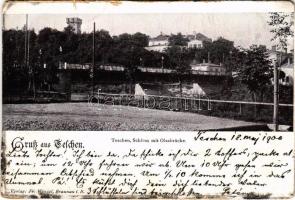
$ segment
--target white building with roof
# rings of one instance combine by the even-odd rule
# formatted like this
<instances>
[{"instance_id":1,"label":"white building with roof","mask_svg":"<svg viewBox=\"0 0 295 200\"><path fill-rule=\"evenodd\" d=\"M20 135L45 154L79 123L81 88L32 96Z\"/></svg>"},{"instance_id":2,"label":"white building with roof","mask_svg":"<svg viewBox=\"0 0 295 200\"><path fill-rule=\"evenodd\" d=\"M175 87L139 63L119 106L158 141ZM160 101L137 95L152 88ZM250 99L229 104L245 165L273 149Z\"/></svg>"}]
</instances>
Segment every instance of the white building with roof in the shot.
<instances>
[{"instance_id":1,"label":"white building with roof","mask_svg":"<svg viewBox=\"0 0 295 200\"><path fill-rule=\"evenodd\" d=\"M285 77L284 78L279 80L279 83L283 85L293 85L294 81L294 65L293 50L289 51L292 53L287 53L287 50L283 51L277 48L279 47L276 46L272 46L271 50L268 50L268 56L273 65L277 62L281 61L283 64L278 68L285 73ZM273 80L272 81L273 83Z\"/></svg>"},{"instance_id":2,"label":"white building with roof","mask_svg":"<svg viewBox=\"0 0 295 200\"><path fill-rule=\"evenodd\" d=\"M149 42L148 47L145 48L148 50L153 51L164 52L169 46L169 36L167 35L165 35L161 33L159 36L155 37L150 39Z\"/></svg>"},{"instance_id":3,"label":"white building with roof","mask_svg":"<svg viewBox=\"0 0 295 200\"><path fill-rule=\"evenodd\" d=\"M148 50L153 51L164 52L169 46L169 35L166 35L162 33L156 37L152 38L149 39L149 42L148 47L145 48ZM188 39L188 43L187 46L182 46L185 48L203 48L203 45L205 41L212 42L212 39L209 38L201 33L198 33L194 32L194 34L188 35L184 35L185 38Z\"/></svg>"},{"instance_id":4,"label":"white building with roof","mask_svg":"<svg viewBox=\"0 0 295 200\"><path fill-rule=\"evenodd\" d=\"M268 56L269 60L273 63L276 61L279 61L281 58L281 62L286 62L286 59L291 55L294 53L288 53L286 52L288 51L284 50L279 49L275 44L271 49L266 52L268 52Z\"/></svg>"},{"instance_id":5,"label":"white building with roof","mask_svg":"<svg viewBox=\"0 0 295 200\"><path fill-rule=\"evenodd\" d=\"M192 35L187 35L186 37L189 41L187 45L188 48L203 48L203 44L205 41L209 42L213 42L211 41L213 40L204 35L203 34L194 32L194 34Z\"/></svg>"},{"instance_id":6,"label":"white building with roof","mask_svg":"<svg viewBox=\"0 0 295 200\"><path fill-rule=\"evenodd\" d=\"M189 47L187 48L202 48L203 46L203 42L199 40L194 39L194 40L189 41L187 46Z\"/></svg>"},{"instance_id":7,"label":"white building with roof","mask_svg":"<svg viewBox=\"0 0 295 200\"><path fill-rule=\"evenodd\" d=\"M280 84L285 85L289 85L287 86L293 85L294 81L294 62L291 62L291 59L289 58L287 63L283 64L280 68L280 70L284 72L285 73L285 77L281 80L280 79Z\"/></svg>"}]
</instances>

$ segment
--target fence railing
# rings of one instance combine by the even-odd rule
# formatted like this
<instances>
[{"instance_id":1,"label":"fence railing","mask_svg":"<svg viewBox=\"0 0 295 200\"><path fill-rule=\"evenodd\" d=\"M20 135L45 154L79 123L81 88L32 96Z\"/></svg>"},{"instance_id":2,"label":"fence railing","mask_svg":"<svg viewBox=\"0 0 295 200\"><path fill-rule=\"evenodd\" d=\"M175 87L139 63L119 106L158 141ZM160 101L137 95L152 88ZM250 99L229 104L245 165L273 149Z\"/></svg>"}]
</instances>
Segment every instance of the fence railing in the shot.
<instances>
[{"instance_id":1,"label":"fence railing","mask_svg":"<svg viewBox=\"0 0 295 200\"><path fill-rule=\"evenodd\" d=\"M150 95L119 94L105 93L99 93L99 92L95 95L95 99L98 99L98 103L102 104L113 105L133 106L143 108L179 111L197 113L213 116L242 119L243 120L272 122L273 103L259 102L237 101L223 100L211 99L202 97L178 97L172 96ZM289 104L281 103L279 106L280 115L279 116L279 122L282 124L287 124L291 125L293 122L293 104ZM91 98L88 99L91 101Z\"/></svg>"},{"instance_id":2,"label":"fence railing","mask_svg":"<svg viewBox=\"0 0 295 200\"><path fill-rule=\"evenodd\" d=\"M189 97L178 97L174 96L156 95L142 95L128 94L124 94L106 93L97 93L98 95L107 96L114 96L129 97L141 97L146 100L152 97L157 98L167 98L174 99L191 100L204 101L214 103L224 103L239 104L258 105L262 105L271 106L275 105L272 103L262 102L258 102L240 101L220 100L213 99L207 98ZM279 106L292 107L293 107L293 104L290 104L280 103Z\"/></svg>"}]
</instances>

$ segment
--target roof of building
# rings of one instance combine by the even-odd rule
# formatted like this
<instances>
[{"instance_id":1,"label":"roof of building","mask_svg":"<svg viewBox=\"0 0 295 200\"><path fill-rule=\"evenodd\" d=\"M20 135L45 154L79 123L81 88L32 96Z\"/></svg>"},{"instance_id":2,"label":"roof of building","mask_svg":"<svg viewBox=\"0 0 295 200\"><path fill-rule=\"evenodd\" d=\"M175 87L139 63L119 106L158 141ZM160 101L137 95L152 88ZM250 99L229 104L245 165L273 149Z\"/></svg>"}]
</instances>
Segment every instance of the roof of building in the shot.
<instances>
[{"instance_id":1,"label":"roof of building","mask_svg":"<svg viewBox=\"0 0 295 200\"><path fill-rule=\"evenodd\" d=\"M189 40L193 40L208 41L212 41L212 39L208 38L208 37L201 33L196 33L198 34L191 34L186 36L186 38L188 38Z\"/></svg>"},{"instance_id":2,"label":"roof of building","mask_svg":"<svg viewBox=\"0 0 295 200\"><path fill-rule=\"evenodd\" d=\"M266 51L269 53L270 55L270 53L274 53L278 54L282 53L282 55L286 55L287 53L283 51L275 50L271 49Z\"/></svg>"},{"instance_id":3,"label":"roof of building","mask_svg":"<svg viewBox=\"0 0 295 200\"><path fill-rule=\"evenodd\" d=\"M185 37L190 40L193 40L195 37L195 35L191 34L187 35Z\"/></svg>"},{"instance_id":4,"label":"roof of building","mask_svg":"<svg viewBox=\"0 0 295 200\"><path fill-rule=\"evenodd\" d=\"M193 34L185 35L186 38L190 40L195 40L206 41L210 41L211 43L212 39L210 38L209 38L203 34L201 33L195 33L197 34ZM150 41L166 41L168 40L170 36L168 35L162 34L161 32L161 34L153 38L150 38Z\"/></svg>"},{"instance_id":5,"label":"roof of building","mask_svg":"<svg viewBox=\"0 0 295 200\"><path fill-rule=\"evenodd\" d=\"M282 65L281 68L288 68L293 69L294 67L294 63L286 63Z\"/></svg>"},{"instance_id":6,"label":"roof of building","mask_svg":"<svg viewBox=\"0 0 295 200\"><path fill-rule=\"evenodd\" d=\"M196 35L196 39L203 41L211 41L211 39L200 33L197 33Z\"/></svg>"},{"instance_id":7,"label":"roof of building","mask_svg":"<svg viewBox=\"0 0 295 200\"><path fill-rule=\"evenodd\" d=\"M150 39L150 41L166 41L170 38L168 37L170 36L161 34L156 37Z\"/></svg>"}]
</instances>

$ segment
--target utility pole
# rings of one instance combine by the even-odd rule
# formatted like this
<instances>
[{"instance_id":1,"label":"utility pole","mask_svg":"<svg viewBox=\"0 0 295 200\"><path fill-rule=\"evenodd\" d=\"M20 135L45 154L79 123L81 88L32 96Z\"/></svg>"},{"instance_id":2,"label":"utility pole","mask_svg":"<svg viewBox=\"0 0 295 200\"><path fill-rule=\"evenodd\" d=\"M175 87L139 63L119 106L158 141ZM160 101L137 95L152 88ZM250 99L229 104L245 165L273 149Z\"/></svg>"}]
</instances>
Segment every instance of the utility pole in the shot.
<instances>
[{"instance_id":1,"label":"utility pole","mask_svg":"<svg viewBox=\"0 0 295 200\"><path fill-rule=\"evenodd\" d=\"M93 46L92 62L92 95L94 98L94 74L95 58L95 23L94 21L93 28L93 42L92 46Z\"/></svg>"},{"instance_id":2,"label":"utility pole","mask_svg":"<svg viewBox=\"0 0 295 200\"><path fill-rule=\"evenodd\" d=\"M26 14L26 29L25 27L26 33L26 49L27 47L26 52L26 65L29 71L29 88L30 90L32 86L33 92L33 97L35 100L36 94L35 82L34 78L35 79L34 75L34 71L33 67L30 66L30 32L28 28L28 14Z\"/></svg>"},{"instance_id":3,"label":"utility pole","mask_svg":"<svg viewBox=\"0 0 295 200\"><path fill-rule=\"evenodd\" d=\"M164 62L163 64L164 60L164 56L162 56L161 59L161 63L162 73L164 73Z\"/></svg>"},{"instance_id":4,"label":"utility pole","mask_svg":"<svg viewBox=\"0 0 295 200\"><path fill-rule=\"evenodd\" d=\"M26 17L25 32L25 46L24 44L25 48L25 57L24 62L26 69L28 68L27 63L27 32L28 20L28 16L26 13Z\"/></svg>"},{"instance_id":5,"label":"utility pole","mask_svg":"<svg viewBox=\"0 0 295 200\"><path fill-rule=\"evenodd\" d=\"M229 56L230 54L229 60L230 58L229 62L230 64L230 68L229 71L231 77L232 75L232 68L233 70L232 61L232 55L233 53L230 49Z\"/></svg>"},{"instance_id":6,"label":"utility pole","mask_svg":"<svg viewBox=\"0 0 295 200\"><path fill-rule=\"evenodd\" d=\"M25 33L25 65L28 70L29 74L29 81L28 90L31 90L31 86L33 89L33 94L34 100L36 95L35 88L35 83L34 79L33 70L30 66L29 58L30 50L30 33L28 27L28 14L26 14L26 18Z\"/></svg>"},{"instance_id":7,"label":"utility pole","mask_svg":"<svg viewBox=\"0 0 295 200\"><path fill-rule=\"evenodd\" d=\"M28 65L31 70L29 59L31 58L29 58L30 56L30 32L28 29L27 34L27 67Z\"/></svg>"},{"instance_id":8,"label":"utility pole","mask_svg":"<svg viewBox=\"0 0 295 200\"><path fill-rule=\"evenodd\" d=\"M2 31L6 30L5 29L5 16L6 15L2 14Z\"/></svg>"},{"instance_id":9,"label":"utility pole","mask_svg":"<svg viewBox=\"0 0 295 200\"><path fill-rule=\"evenodd\" d=\"M278 66L280 62L276 62L275 60L274 65L274 100L273 117L274 131L278 131L278 103L279 99L278 88Z\"/></svg>"}]
</instances>

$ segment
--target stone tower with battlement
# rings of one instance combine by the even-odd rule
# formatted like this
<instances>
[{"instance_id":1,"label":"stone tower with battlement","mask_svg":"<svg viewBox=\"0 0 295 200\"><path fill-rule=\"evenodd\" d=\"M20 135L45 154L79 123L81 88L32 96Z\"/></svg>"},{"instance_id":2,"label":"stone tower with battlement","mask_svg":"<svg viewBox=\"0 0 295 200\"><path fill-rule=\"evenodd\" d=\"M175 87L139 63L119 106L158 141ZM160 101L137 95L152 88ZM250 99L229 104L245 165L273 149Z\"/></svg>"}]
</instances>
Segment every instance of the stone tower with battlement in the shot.
<instances>
[{"instance_id":1,"label":"stone tower with battlement","mask_svg":"<svg viewBox=\"0 0 295 200\"><path fill-rule=\"evenodd\" d=\"M69 26L73 28L75 33L78 34L82 33L81 32L81 29L82 19L75 17L77 18L67 18L66 21L68 25Z\"/></svg>"}]
</instances>

